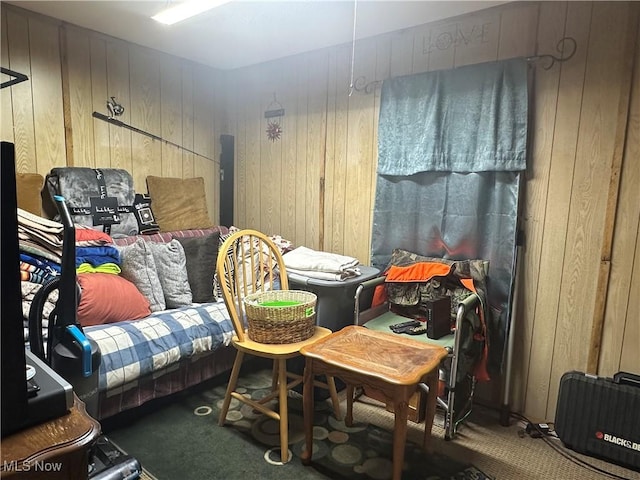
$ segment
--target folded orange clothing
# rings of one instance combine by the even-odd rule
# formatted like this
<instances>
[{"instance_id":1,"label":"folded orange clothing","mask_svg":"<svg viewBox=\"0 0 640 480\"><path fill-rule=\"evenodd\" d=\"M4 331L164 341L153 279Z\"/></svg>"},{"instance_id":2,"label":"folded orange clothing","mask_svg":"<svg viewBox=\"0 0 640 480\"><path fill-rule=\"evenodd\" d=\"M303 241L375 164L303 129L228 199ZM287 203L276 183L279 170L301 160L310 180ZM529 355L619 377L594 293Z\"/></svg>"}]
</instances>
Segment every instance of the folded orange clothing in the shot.
<instances>
[{"instance_id":1,"label":"folded orange clothing","mask_svg":"<svg viewBox=\"0 0 640 480\"><path fill-rule=\"evenodd\" d=\"M421 282L426 281L436 276L445 276L449 274L451 270L451 266L443 263L431 262L420 262L407 266L390 266L386 273L386 281L391 282Z\"/></svg>"},{"instance_id":2,"label":"folded orange clothing","mask_svg":"<svg viewBox=\"0 0 640 480\"><path fill-rule=\"evenodd\" d=\"M79 225L76 225L75 232L75 242L86 241L94 241L96 240L103 241L106 243L112 244L113 240L111 236L101 231L95 229L89 228L84 228Z\"/></svg>"}]
</instances>

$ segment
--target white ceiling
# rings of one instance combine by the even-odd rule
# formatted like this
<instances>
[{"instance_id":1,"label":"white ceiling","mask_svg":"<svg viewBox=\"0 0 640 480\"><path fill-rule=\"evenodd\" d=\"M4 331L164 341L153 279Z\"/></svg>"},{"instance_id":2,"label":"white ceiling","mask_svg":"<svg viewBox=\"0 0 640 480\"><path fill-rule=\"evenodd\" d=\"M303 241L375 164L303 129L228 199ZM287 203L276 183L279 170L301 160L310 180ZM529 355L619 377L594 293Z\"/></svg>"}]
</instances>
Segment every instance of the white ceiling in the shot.
<instances>
[{"instance_id":1,"label":"white ceiling","mask_svg":"<svg viewBox=\"0 0 640 480\"><path fill-rule=\"evenodd\" d=\"M491 7L506 2L500 1L442 1L360 0L345 1L322 0L277 1L273 0L236 0L172 26L161 25L149 18L174 2L166 1L36 1L25 0L5 2L80 26L220 69L232 69L334 45L352 43L354 21L354 5L356 5L356 35L358 39L415 26Z\"/></svg>"}]
</instances>

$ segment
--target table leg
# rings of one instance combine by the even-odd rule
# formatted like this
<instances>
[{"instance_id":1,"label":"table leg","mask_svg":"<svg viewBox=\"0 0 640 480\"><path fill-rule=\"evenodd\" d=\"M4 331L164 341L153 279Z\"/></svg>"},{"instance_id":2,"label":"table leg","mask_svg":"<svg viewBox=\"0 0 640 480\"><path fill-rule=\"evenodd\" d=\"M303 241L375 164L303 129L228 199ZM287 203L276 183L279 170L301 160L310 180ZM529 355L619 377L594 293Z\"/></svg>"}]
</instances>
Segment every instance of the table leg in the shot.
<instances>
[{"instance_id":1,"label":"table leg","mask_svg":"<svg viewBox=\"0 0 640 480\"><path fill-rule=\"evenodd\" d=\"M305 449L301 455L301 460L304 465L310 465L312 460L313 438L314 399L313 390L313 359L306 357L303 379L303 416L305 436Z\"/></svg>"},{"instance_id":2,"label":"table leg","mask_svg":"<svg viewBox=\"0 0 640 480\"><path fill-rule=\"evenodd\" d=\"M406 441L408 409L408 404L406 400L402 400L394 403L395 420L393 438L393 480L400 480L402 475L402 469L404 461L404 453Z\"/></svg>"},{"instance_id":3,"label":"table leg","mask_svg":"<svg viewBox=\"0 0 640 480\"><path fill-rule=\"evenodd\" d=\"M436 410L438 386L438 370L436 369L427 375L426 382L429 389L427 397L426 408L423 443L423 448L425 452L430 453L434 452L431 443L431 433Z\"/></svg>"},{"instance_id":4,"label":"table leg","mask_svg":"<svg viewBox=\"0 0 640 480\"><path fill-rule=\"evenodd\" d=\"M286 366L286 360L282 359L277 361L278 365L279 408L280 439L281 447L281 460L283 464L287 463L289 451L288 448L288 396Z\"/></svg>"},{"instance_id":5,"label":"table leg","mask_svg":"<svg viewBox=\"0 0 640 480\"><path fill-rule=\"evenodd\" d=\"M345 418L345 425L349 427L353 426L353 413L354 391L354 386L349 383L346 388L346 396L347 410Z\"/></svg>"}]
</instances>

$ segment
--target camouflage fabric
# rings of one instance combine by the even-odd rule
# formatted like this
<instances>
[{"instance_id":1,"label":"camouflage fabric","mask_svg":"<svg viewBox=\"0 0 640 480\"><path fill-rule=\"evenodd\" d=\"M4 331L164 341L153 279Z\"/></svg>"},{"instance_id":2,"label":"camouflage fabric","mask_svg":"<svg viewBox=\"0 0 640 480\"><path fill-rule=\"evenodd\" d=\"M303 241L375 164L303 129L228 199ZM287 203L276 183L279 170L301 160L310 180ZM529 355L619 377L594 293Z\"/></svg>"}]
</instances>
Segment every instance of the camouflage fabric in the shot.
<instances>
[{"instance_id":1,"label":"camouflage fabric","mask_svg":"<svg viewBox=\"0 0 640 480\"><path fill-rule=\"evenodd\" d=\"M442 296L449 296L451 300L451 319L454 323L459 303L473 293L461 283L460 279L472 279L481 303L479 311L469 312L463 320L456 382L462 382L467 376L472 376L474 367L483 355L486 338L486 321L488 313L486 293L486 279L488 268L488 262L483 260L451 260L424 256L400 249L395 249L386 270L392 266L405 267L421 262L441 263L451 267L450 273L445 276L436 276L426 281L418 282L395 282L389 281L385 283L387 298L393 311L399 314L404 310L409 317L426 309L425 302L434 300Z\"/></svg>"},{"instance_id":2,"label":"camouflage fabric","mask_svg":"<svg viewBox=\"0 0 640 480\"><path fill-rule=\"evenodd\" d=\"M391 266L408 266L420 262L431 262L440 263L451 266L451 274L446 277L436 277L426 282L404 283L394 283L390 282L386 284L388 300L392 303L405 306L416 305L422 301L427 300L431 301L438 297L445 295L451 297L451 313L454 318L456 314L459 302L469 296L471 292L460 283L459 279L472 279L486 314L486 277L488 270L488 262L483 260L453 260L424 256L400 249L394 249L387 269Z\"/></svg>"}]
</instances>

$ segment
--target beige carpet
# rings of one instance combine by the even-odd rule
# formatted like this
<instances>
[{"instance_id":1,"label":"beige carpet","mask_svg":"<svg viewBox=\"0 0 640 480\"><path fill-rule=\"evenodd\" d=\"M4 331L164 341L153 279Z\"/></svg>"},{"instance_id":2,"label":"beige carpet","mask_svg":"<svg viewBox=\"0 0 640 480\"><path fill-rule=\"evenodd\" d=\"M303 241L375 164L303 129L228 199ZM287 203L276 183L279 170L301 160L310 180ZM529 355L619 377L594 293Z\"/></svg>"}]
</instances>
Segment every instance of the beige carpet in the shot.
<instances>
[{"instance_id":1,"label":"beige carpet","mask_svg":"<svg viewBox=\"0 0 640 480\"><path fill-rule=\"evenodd\" d=\"M559 480L597 480L611 478L620 478L632 480L640 480L640 473L566 449L556 437L547 437L547 439L568 455L612 474L602 473L577 464L554 449L541 438L535 439L522 432L524 426L514 419L509 427L500 426L497 412L475 405L472 414L460 428L455 438L451 441L444 441L443 418L437 414L432 432L434 449L455 459L467 461L497 480L536 480L540 479ZM381 426L389 429L393 429L393 414L380 407L379 403L366 397L362 397L354 406L354 418ZM421 444L423 432L423 424L409 423L408 439Z\"/></svg>"},{"instance_id":2,"label":"beige carpet","mask_svg":"<svg viewBox=\"0 0 640 480\"><path fill-rule=\"evenodd\" d=\"M143 468L143 471L139 478L139 480L158 480L157 478L152 475Z\"/></svg>"}]
</instances>

